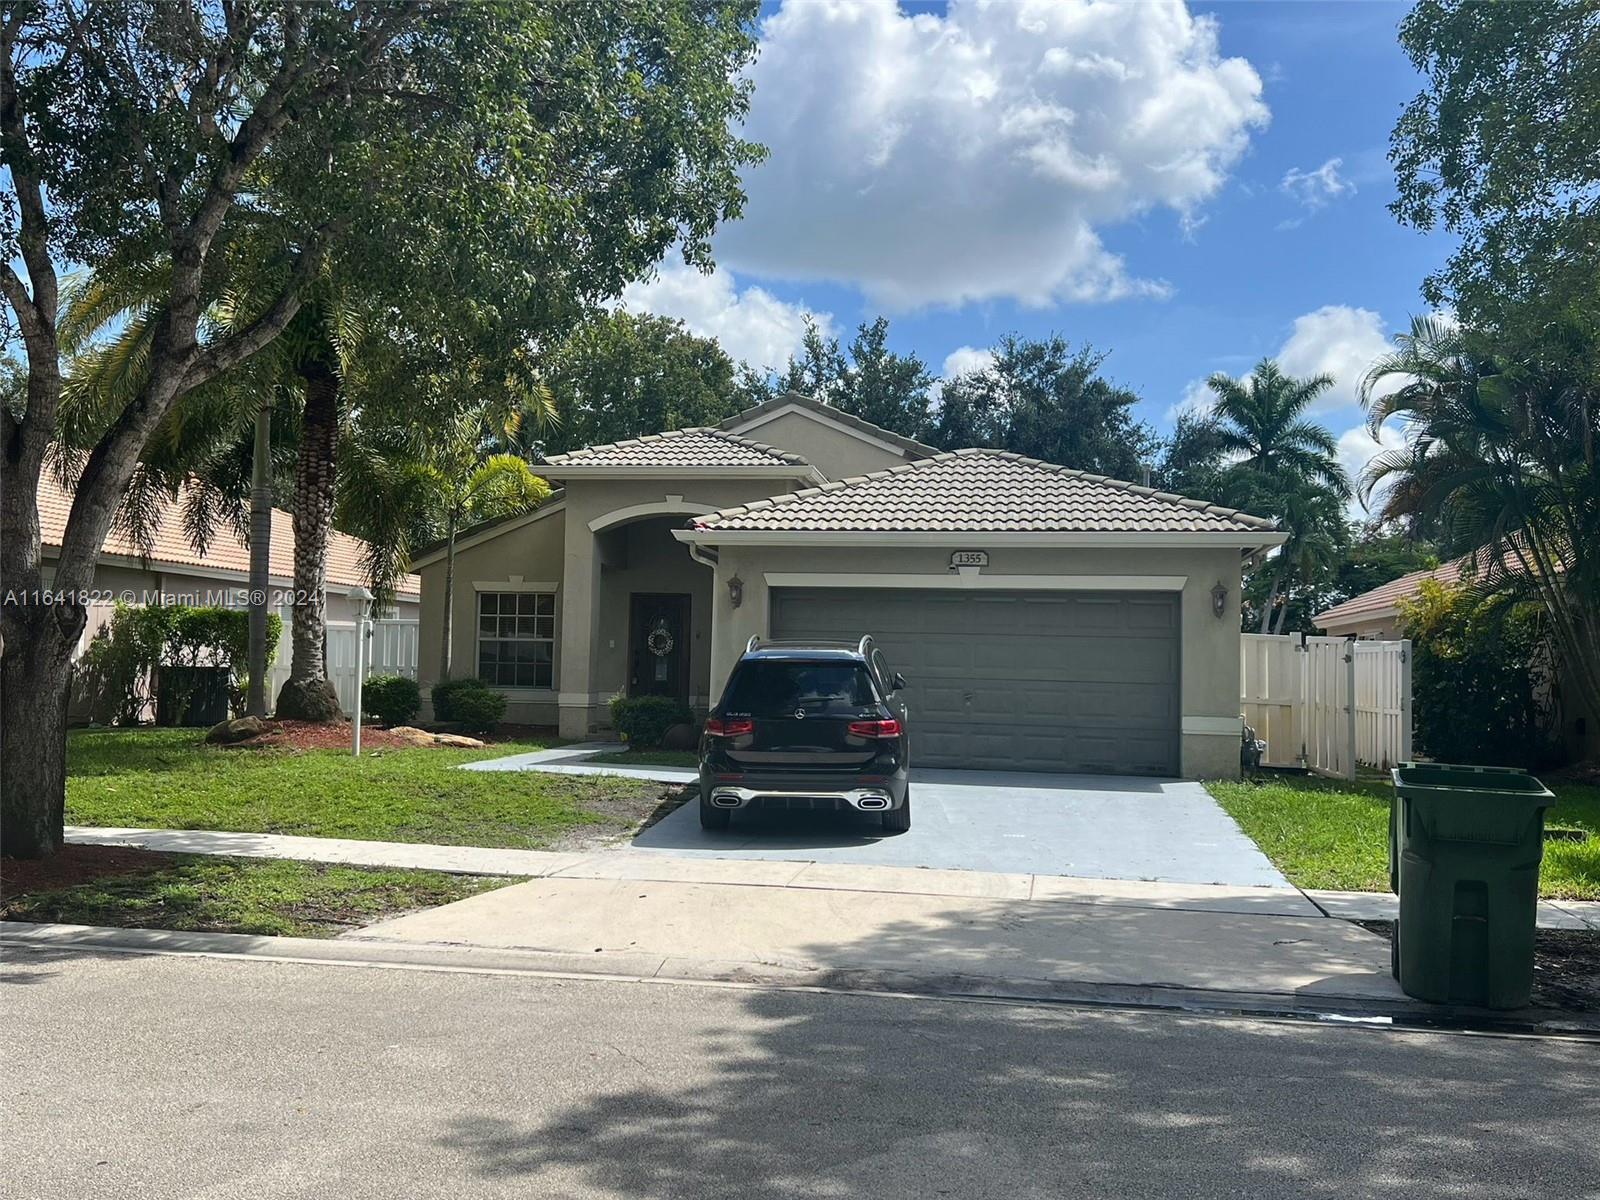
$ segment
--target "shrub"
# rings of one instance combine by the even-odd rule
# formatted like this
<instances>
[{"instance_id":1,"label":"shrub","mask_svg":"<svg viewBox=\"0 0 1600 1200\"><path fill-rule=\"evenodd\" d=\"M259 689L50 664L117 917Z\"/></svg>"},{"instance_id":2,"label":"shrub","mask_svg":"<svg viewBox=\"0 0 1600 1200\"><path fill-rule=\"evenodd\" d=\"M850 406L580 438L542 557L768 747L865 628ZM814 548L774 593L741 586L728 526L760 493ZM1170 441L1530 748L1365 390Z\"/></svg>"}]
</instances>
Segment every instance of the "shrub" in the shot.
<instances>
[{"instance_id":1,"label":"shrub","mask_svg":"<svg viewBox=\"0 0 1600 1200\"><path fill-rule=\"evenodd\" d=\"M487 733L492 731L504 717L507 704L505 696L480 683L478 688L455 689L451 697L451 705L454 715L453 720L469 733Z\"/></svg>"},{"instance_id":2,"label":"shrub","mask_svg":"<svg viewBox=\"0 0 1600 1200\"><path fill-rule=\"evenodd\" d=\"M675 725L692 721L692 715L686 705L673 698L659 696L619 697L611 700L610 707L613 726L631 746L641 749L658 749L667 730Z\"/></svg>"},{"instance_id":3,"label":"shrub","mask_svg":"<svg viewBox=\"0 0 1600 1200\"><path fill-rule=\"evenodd\" d=\"M455 697L465 692L489 690L486 684L478 678L469 676L451 679L437 683L431 689L431 700L433 708L434 720L441 722L454 722L460 719L456 714L455 705Z\"/></svg>"},{"instance_id":4,"label":"shrub","mask_svg":"<svg viewBox=\"0 0 1600 1200\"><path fill-rule=\"evenodd\" d=\"M420 688L415 680L399 675L372 676L366 680L363 689L363 709L388 727L406 724L414 718L420 710Z\"/></svg>"},{"instance_id":5,"label":"shrub","mask_svg":"<svg viewBox=\"0 0 1600 1200\"><path fill-rule=\"evenodd\" d=\"M74 683L78 702L89 709L92 719L106 724L130 724L143 719L152 698L151 680L163 668L222 667L229 671L230 704L237 711L242 710L248 657L248 610L178 605L150 605L138 607L119 602L110 621L99 630L76 667ZM174 713L186 713L200 673L193 670L172 670L167 681ZM281 616L268 614L267 665L272 665L282 628Z\"/></svg>"},{"instance_id":6,"label":"shrub","mask_svg":"<svg viewBox=\"0 0 1600 1200\"><path fill-rule=\"evenodd\" d=\"M1416 600L1401 603L1403 633L1412 643L1412 688L1416 747L1430 758L1443 762L1535 768L1550 763L1557 749L1552 727L1551 668L1543 612L1537 605L1485 602L1469 589L1425 581Z\"/></svg>"}]
</instances>

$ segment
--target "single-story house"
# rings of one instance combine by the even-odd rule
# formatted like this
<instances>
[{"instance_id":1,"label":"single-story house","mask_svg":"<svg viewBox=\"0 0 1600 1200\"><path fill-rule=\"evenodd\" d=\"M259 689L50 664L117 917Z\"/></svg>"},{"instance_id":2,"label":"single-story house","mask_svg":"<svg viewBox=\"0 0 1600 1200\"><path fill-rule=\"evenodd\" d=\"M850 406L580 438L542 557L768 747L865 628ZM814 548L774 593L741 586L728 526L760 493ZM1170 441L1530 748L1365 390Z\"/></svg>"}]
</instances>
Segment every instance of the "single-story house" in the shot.
<instances>
[{"instance_id":1,"label":"single-story house","mask_svg":"<svg viewBox=\"0 0 1600 1200\"><path fill-rule=\"evenodd\" d=\"M249 576L249 548L229 523L216 528L203 556L196 552L183 526L181 501L164 506L148 555L121 529L114 529L103 545L96 567L94 589L101 599L89 606L89 618L80 644L84 646L111 616L118 599L139 605L156 602L245 608ZM356 619L348 593L366 584L362 565L366 542L336 531L331 534L327 557L327 619L335 623ZM41 476L37 495L45 579L51 579L73 499L48 471ZM287 592L293 587L293 534L290 513L274 509L269 558L271 587ZM415 620L420 601L420 579L408 574L399 581L392 617ZM287 625L288 608L279 610Z\"/></svg>"},{"instance_id":2,"label":"single-story house","mask_svg":"<svg viewBox=\"0 0 1600 1200\"><path fill-rule=\"evenodd\" d=\"M1431 569L1410 573L1347 600L1315 616L1315 624L1328 635L1351 637L1363 640L1393 640L1405 637L1400 612L1401 604L1419 596L1423 582L1431 580L1447 587L1459 585L1472 569L1470 554ZM1568 755L1576 760L1600 757L1600 714L1587 713L1573 697L1572 689L1561 685L1561 667L1558 662L1555 674L1561 705L1560 734Z\"/></svg>"},{"instance_id":3,"label":"single-story house","mask_svg":"<svg viewBox=\"0 0 1600 1200\"><path fill-rule=\"evenodd\" d=\"M1268 521L1230 509L998 451L975 449L944 453L791 392L712 427L682 429L555 456L538 469L562 487L537 510L470 530L457 540L452 660L507 694L509 721L558 725L563 736L581 737L609 724L608 702L618 694L673 696L702 711L713 703L749 638L876 638L892 668L907 676L916 760L922 765L1201 776L1239 774L1240 564L1285 539ZM438 678L445 551L435 547L412 564L422 578L420 676L425 685Z\"/></svg>"}]
</instances>

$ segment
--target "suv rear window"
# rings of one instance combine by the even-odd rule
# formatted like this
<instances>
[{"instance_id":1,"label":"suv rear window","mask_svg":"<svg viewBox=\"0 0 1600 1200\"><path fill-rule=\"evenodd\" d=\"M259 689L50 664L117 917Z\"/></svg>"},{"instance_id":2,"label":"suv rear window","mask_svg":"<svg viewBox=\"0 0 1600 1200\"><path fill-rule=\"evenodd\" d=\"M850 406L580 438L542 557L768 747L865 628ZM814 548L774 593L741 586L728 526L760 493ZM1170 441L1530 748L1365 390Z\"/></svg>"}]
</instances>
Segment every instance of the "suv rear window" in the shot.
<instances>
[{"instance_id":1,"label":"suv rear window","mask_svg":"<svg viewBox=\"0 0 1600 1200\"><path fill-rule=\"evenodd\" d=\"M724 712L768 718L788 715L803 708L809 715L820 715L853 713L878 703L870 677L864 665L841 661L815 662L770 660L744 662L737 667L726 692L722 707Z\"/></svg>"}]
</instances>

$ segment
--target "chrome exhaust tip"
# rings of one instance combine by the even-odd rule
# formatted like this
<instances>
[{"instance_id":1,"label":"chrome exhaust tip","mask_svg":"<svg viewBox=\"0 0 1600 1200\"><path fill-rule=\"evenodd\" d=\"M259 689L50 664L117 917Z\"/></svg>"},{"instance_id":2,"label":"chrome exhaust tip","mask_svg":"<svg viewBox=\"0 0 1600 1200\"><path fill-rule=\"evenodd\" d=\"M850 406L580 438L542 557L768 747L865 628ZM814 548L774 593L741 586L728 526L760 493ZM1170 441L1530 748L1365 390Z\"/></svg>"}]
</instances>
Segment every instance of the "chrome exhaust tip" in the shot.
<instances>
[{"instance_id":1,"label":"chrome exhaust tip","mask_svg":"<svg viewBox=\"0 0 1600 1200\"><path fill-rule=\"evenodd\" d=\"M742 802L740 797L736 792L725 790L712 792L711 803L713 807L724 808L739 808Z\"/></svg>"},{"instance_id":2,"label":"chrome exhaust tip","mask_svg":"<svg viewBox=\"0 0 1600 1200\"><path fill-rule=\"evenodd\" d=\"M880 811L890 809L890 801L888 797L880 795L865 795L856 800L856 807L863 811Z\"/></svg>"}]
</instances>

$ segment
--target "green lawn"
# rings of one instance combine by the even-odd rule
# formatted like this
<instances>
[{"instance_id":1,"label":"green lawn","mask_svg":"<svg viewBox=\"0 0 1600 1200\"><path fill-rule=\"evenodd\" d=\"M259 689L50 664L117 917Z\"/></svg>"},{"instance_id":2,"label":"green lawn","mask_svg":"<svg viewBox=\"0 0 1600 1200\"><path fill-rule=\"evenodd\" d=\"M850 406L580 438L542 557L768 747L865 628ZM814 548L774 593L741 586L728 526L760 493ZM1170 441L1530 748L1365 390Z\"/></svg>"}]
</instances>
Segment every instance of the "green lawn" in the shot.
<instances>
[{"instance_id":1,"label":"green lawn","mask_svg":"<svg viewBox=\"0 0 1600 1200\"><path fill-rule=\"evenodd\" d=\"M1387 843L1391 784L1376 777L1347 782L1312 776L1270 776L1254 781L1209 783L1209 790L1288 878L1300 887L1372 891L1388 891ZM1541 893L1545 898L1600 899L1600 787L1553 784L1558 804L1546 815L1549 826L1588 831L1587 841L1548 840L1541 873Z\"/></svg>"},{"instance_id":2,"label":"green lawn","mask_svg":"<svg viewBox=\"0 0 1600 1200\"><path fill-rule=\"evenodd\" d=\"M463 763L544 748L540 743L510 743L479 750L428 748L380 751L355 760L347 752L229 749L205 745L198 729L74 730L68 744L67 823L83 825L204 829L451 844L534 848L601 840L631 831L653 812L662 799L662 784L618 778L558 776L528 772L471 772L452 769Z\"/></svg>"},{"instance_id":3,"label":"green lawn","mask_svg":"<svg viewBox=\"0 0 1600 1200\"><path fill-rule=\"evenodd\" d=\"M698 754L694 751L651 750L643 751L630 749L594 755L585 759L584 763L644 766L660 766L697 768L699 761Z\"/></svg>"},{"instance_id":4,"label":"green lawn","mask_svg":"<svg viewBox=\"0 0 1600 1200\"><path fill-rule=\"evenodd\" d=\"M448 903L520 880L453 875L427 871L373 870L278 860L152 855L154 869L111 875L76 885L18 896L0 905L0 916L7 920L328 938L399 912Z\"/></svg>"}]
</instances>

